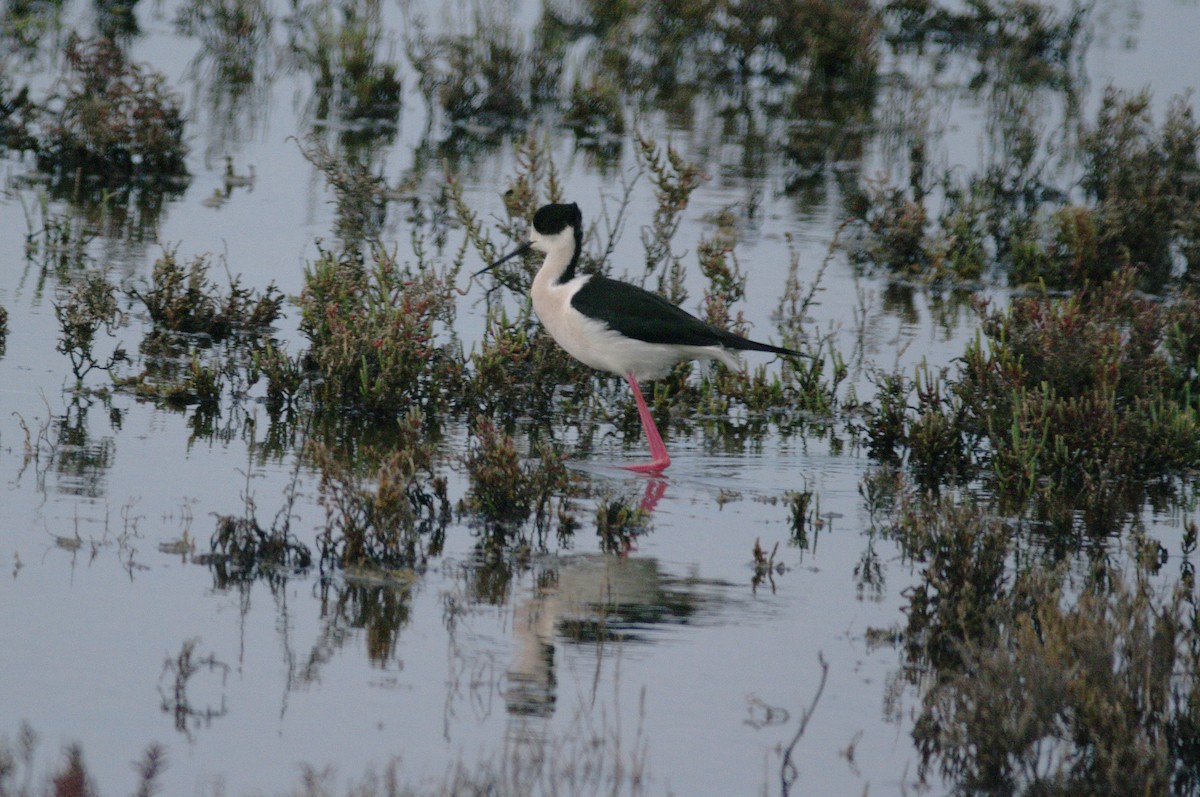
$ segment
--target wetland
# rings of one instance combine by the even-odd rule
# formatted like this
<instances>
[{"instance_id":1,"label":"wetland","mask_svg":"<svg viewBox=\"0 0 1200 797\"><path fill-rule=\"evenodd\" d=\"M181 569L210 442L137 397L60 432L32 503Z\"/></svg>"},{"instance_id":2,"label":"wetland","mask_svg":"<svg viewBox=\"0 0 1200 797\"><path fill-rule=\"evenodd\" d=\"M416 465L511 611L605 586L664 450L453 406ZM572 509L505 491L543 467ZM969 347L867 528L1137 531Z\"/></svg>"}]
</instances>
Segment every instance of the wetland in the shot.
<instances>
[{"instance_id":1,"label":"wetland","mask_svg":"<svg viewBox=\"0 0 1200 797\"><path fill-rule=\"evenodd\" d=\"M1200 794L1200 625L1195 580L1200 460L1200 141L1196 2L829 2L825 0L462 0L8 0L0 15L0 797L103 795L771 794ZM528 299L535 256L471 277L525 239L534 210L549 201L578 202L585 220L581 268L652 288L707 321L808 355L792 361L748 352L740 369L686 362L645 391L674 463L657 477L621 470L645 451L638 415L624 382L572 361L540 327Z\"/></svg>"}]
</instances>

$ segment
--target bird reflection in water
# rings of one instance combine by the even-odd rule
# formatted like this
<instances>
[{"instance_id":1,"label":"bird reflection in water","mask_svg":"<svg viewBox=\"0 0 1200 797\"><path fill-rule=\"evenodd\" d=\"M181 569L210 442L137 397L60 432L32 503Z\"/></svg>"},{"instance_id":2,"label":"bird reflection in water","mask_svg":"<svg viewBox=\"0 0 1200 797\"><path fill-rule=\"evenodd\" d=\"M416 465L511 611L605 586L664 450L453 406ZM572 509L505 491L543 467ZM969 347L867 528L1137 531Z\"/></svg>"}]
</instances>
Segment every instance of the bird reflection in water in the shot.
<instances>
[{"instance_id":1,"label":"bird reflection in water","mask_svg":"<svg viewBox=\"0 0 1200 797\"><path fill-rule=\"evenodd\" d=\"M508 714L519 717L550 717L555 711L557 675L562 649L574 644L591 646L598 658L624 644L650 643L655 632L666 625L689 623L702 601L692 581L663 574L656 558L597 554L566 557L536 579L533 593L515 606L513 620L515 651L506 673L505 700Z\"/></svg>"}]
</instances>

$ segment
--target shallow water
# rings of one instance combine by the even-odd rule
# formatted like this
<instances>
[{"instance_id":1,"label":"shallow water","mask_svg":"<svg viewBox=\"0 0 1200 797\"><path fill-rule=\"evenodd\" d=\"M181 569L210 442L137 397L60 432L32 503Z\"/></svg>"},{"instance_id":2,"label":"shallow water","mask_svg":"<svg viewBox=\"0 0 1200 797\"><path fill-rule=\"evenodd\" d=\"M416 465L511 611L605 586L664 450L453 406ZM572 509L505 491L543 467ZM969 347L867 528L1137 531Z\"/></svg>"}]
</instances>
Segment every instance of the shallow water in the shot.
<instances>
[{"instance_id":1,"label":"shallow water","mask_svg":"<svg viewBox=\"0 0 1200 797\"><path fill-rule=\"evenodd\" d=\"M585 759L570 740L600 738L607 759L644 760L647 794L778 793L782 755L821 683L821 658L829 664L828 682L795 752L799 789L815 794L894 794L917 786L916 755L909 735L918 693L898 682L902 653L867 634L898 625L911 573L891 542L873 540L858 484L869 464L864 454L817 437L766 440L739 453L710 454L701 435L668 438L675 461L661 481L637 477L610 466L635 455L610 434L595 459L574 468L598 490L654 506L649 525L624 556L602 554L591 524L595 500L576 502L582 527L569 543L514 555L496 584L482 583L471 520L450 523L442 554L401 586L303 574L235 587L171 546L185 536L206 550L216 514L240 514L249 498L264 522L282 508L298 453L263 454L267 412L252 402L246 417L230 413L228 435L193 440L189 416L118 394L106 402L74 393L67 359L55 352L54 284L24 258L25 235L38 216L30 164L10 154L0 165L0 304L9 312L7 344L0 357L0 635L0 736L12 737L25 720L41 735L38 772L56 766L60 747L77 740L103 794L119 793L136 780L130 765L152 741L168 750L163 794L276 793L294 787L302 765L335 768L339 787L398 760L403 781L434 783L459 762L470 768L539 750ZM299 292L318 239L332 237L332 195L292 138L304 128L310 78L278 68L260 100L228 126L212 120L203 82L189 78L198 43L173 31L174 2L139 8L134 57L161 69L188 99L192 181L143 242L100 238L92 246L117 277L144 280L163 245L185 254L218 253L249 287ZM656 137L669 140L713 178L694 193L675 247L691 251L714 212L733 205L739 221L738 257L747 276L746 317L764 338L787 272L786 232L797 242L802 279L814 280L842 216L833 175L804 201L783 192L787 170L773 158L762 173L742 169L738 141L722 139L714 123L681 129L659 114L642 120ZM838 255L824 273L811 327L829 333L852 366L853 389L868 397L871 369L951 364L976 329L968 307L940 318L919 290L909 306L887 301L884 279L860 275ZM1200 27L1196 3L1097 4L1083 70L1085 119L1106 84L1154 89L1157 106L1199 84L1194 34ZM990 155L985 102L957 96L952 68L932 104L943 128L933 159L975 170ZM592 214L620 188L566 137L551 146L570 197ZM460 173L468 202L484 217L502 212L500 193L514 165L509 146L481 154ZM408 74L397 139L380 155L392 180L410 168L427 120ZM792 544L786 492L806 489L817 495L824 526L804 550ZM636 273L642 261L638 227L654 206L645 189L633 195L629 226L614 253L615 274ZM310 545L324 520L314 473L300 469L292 529ZM466 494L464 432L447 433L450 501ZM482 335L480 288L459 303L458 334L468 349ZM227 154L241 174L254 166L253 186L233 188L219 208L204 205L222 183ZM869 176L893 168L892 144L880 134L855 170ZM770 580L752 584L756 541L784 566ZM195 672L178 693L172 663L194 639ZM416 7L383 9L396 42ZM920 59L884 58L884 66L921 81ZM504 12L527 26L538 16L538 3L515 3ZM393 207L385 239L407 243L403 214ZM294 307L276 335L299 346ZM144 318L118 333L132 347ZM417 190L432 192L441 176L434 167ZM43 61L27 67L36 86L49 67ZM692 275L690 305L698 304L702 283Z\"/></svg>"}]
</instances>

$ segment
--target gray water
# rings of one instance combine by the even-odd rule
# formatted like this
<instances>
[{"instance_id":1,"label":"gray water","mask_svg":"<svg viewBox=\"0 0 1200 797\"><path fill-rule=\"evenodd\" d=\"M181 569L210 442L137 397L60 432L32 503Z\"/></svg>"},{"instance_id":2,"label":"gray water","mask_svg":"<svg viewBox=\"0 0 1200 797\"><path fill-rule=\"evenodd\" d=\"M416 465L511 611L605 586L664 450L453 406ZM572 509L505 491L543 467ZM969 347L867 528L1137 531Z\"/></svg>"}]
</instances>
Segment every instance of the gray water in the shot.
<instances>
[{"instance_id":1,"label":"gray water","mask_svg":"<svg viewBox=\"0 0 1200 797\"><path fill-rule=\"evenodd\" d=\"M55 352L54 284L24 258L25 235L41 219L33 164L10 152L0 166L0 303L9 313L7 344L0 359L0 736L14 737L24 720L39 733L38 772L55 767L63 745L79 742L102 794L132 790L134 761L155 741L168 751L163 794L266 794L294 788L302 766L333 767L337 790L396 761L406 783L436 783L458 763L470 769L541 751L585 761L580 740L599 740L605 761L641 762L647 794L777 794L782 757L829 666L826 688L794 753L798 788L809 794L919 793L910 729L921 693L900 678L902 652L869 640L900 623L911 571L890 542L875 539L857 486L869 465L865 454L822 437L778 439L738 453L710 454L701 437L668 440L675 462L660 482L602 466L623 456L614 432L596 461L577 465L593 486L634 501L661 491L646 531L625 556L603 555L589 524L594 503L578 503L583 527L569 544L531 553L496 600L472 581L476 531L466 519L449 525L443 554L401 587L293 574L274 585L222 586L193 556L206 550L216 514L240 514L251 499L261 520L275 516L296 470L297 451L262 457L267 413L253 402L227 435L193 440L189 415L118 393L108 401L75 392L66 358ZM298 294L319 239L331 239L332 194L294 140L305 127L311 78L282 68L231 124L213 118L196 40L175 33L175 1L140 5L133 58L152 64L187 98L193 179L143 241L100 236L90 249L121 280L145 279L165 245L186 256L213 252L248 286ZM742 148L711 123L681 126L659 113L640 120L657 139L670 142L711 177L694 195L674 245L689 252L720 209L733 207L739 226L738 258L747 276L746 318L765 338L788 267L787 233L796 241L802 280L815 280L843 215L835 173L803 199L785 194L786 167L771 158L763 174L741 168ZM951 365L977 328L969 309L939 319L920 290L909 314L886 304L884 278L860 274L837 252L822 275L810 326L848 356L853 390L868 398L871 370ZM1196 3L1098 3L1090 13L1081 116L1093 114L1104 85L1153 89L1157 106L1200 85ZM936 132L931 162L975 171L994 155L987 102L961 89L969 62L933 74L922 58L884 54L882 72L892 77L876 116L886 120L925 107ZM634 173L628 142L615 169L602 172L565 136L551 144L568 196L592 215L621 192L615 175ZM484 218L502 213L500 193L513 169L511 146L500 146L459 171L468 203ZM425 136L426 114L411 73L402 71L406 89L399 134L381 155L391 180L407 173ZM613 256L614 272L635 274L642 261L638 228L654 206L644 177L632 195L631 221ZM806 550L791 545L786 492L800 489L818 495L823 527ZM415 16L450 28L471 8L431 11L408 5L383 9L395 61L403 64L403 31ZM310 545L324 520L315 474L301 467L292 529ZM856 170L867 177L901 169L885 122ZM447 454L451 502L466 493L464 430L450 430ZM459 335L467 349L482 336L481 289L459 302ZM601 602L624 607L603 642L566 630L593 621ZM29 62L9 59L9 74L39 87L58 69L52 56ZM215 208L204 201L222 191L226 157L255 180ZM752 584L756 540L784 566L770 581ZM498 5L517 30L527 30L541 13L538 2ZM190 644L199 667L179 694L171 663ZM408 245L403 213L393 207L385 239ZM298 347L297 312L292 307L275 335ZM432 194L442 176L433 167L416 190ZM144 319L117 333L131 347ZM84 27L91 9L67 7ZM101 388L107 377L94 372L85 384ZM1062 114L1055 98L1046 98L1047 115ZM694 310L702 283L689 277ZM1006 289L990 285L985 292L1002 302ZM438 255L445 263L458 245L453 240ZM540 588L544 575L555 574L557 588Z\"/></svg>"}]
</instances>

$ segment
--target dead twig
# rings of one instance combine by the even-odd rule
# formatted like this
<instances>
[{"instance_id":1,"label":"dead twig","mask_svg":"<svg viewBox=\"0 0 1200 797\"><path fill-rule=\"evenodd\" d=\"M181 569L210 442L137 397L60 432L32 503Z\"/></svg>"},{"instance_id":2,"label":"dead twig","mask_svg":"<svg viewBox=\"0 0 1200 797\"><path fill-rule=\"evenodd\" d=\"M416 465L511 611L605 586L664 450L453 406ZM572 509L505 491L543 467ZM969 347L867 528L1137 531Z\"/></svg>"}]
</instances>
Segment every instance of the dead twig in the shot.
<instances>
[{"instance_id":1,"label":"dead twig","mask_svg":"<svg viewBox=\"0 0 1200 797\"><path fill-rule=\"evenodd\" d=\"M818 658L822 671L820 682L811 703L801 716L799 728L791 741L784 750L783 759L781 765L781 796L787 797L798 776L798 770L792 759L792 753L805 732L808 723L817 705L825 687L828 671L828 665L819 651Z\"/></svg>"}]
</instances>

